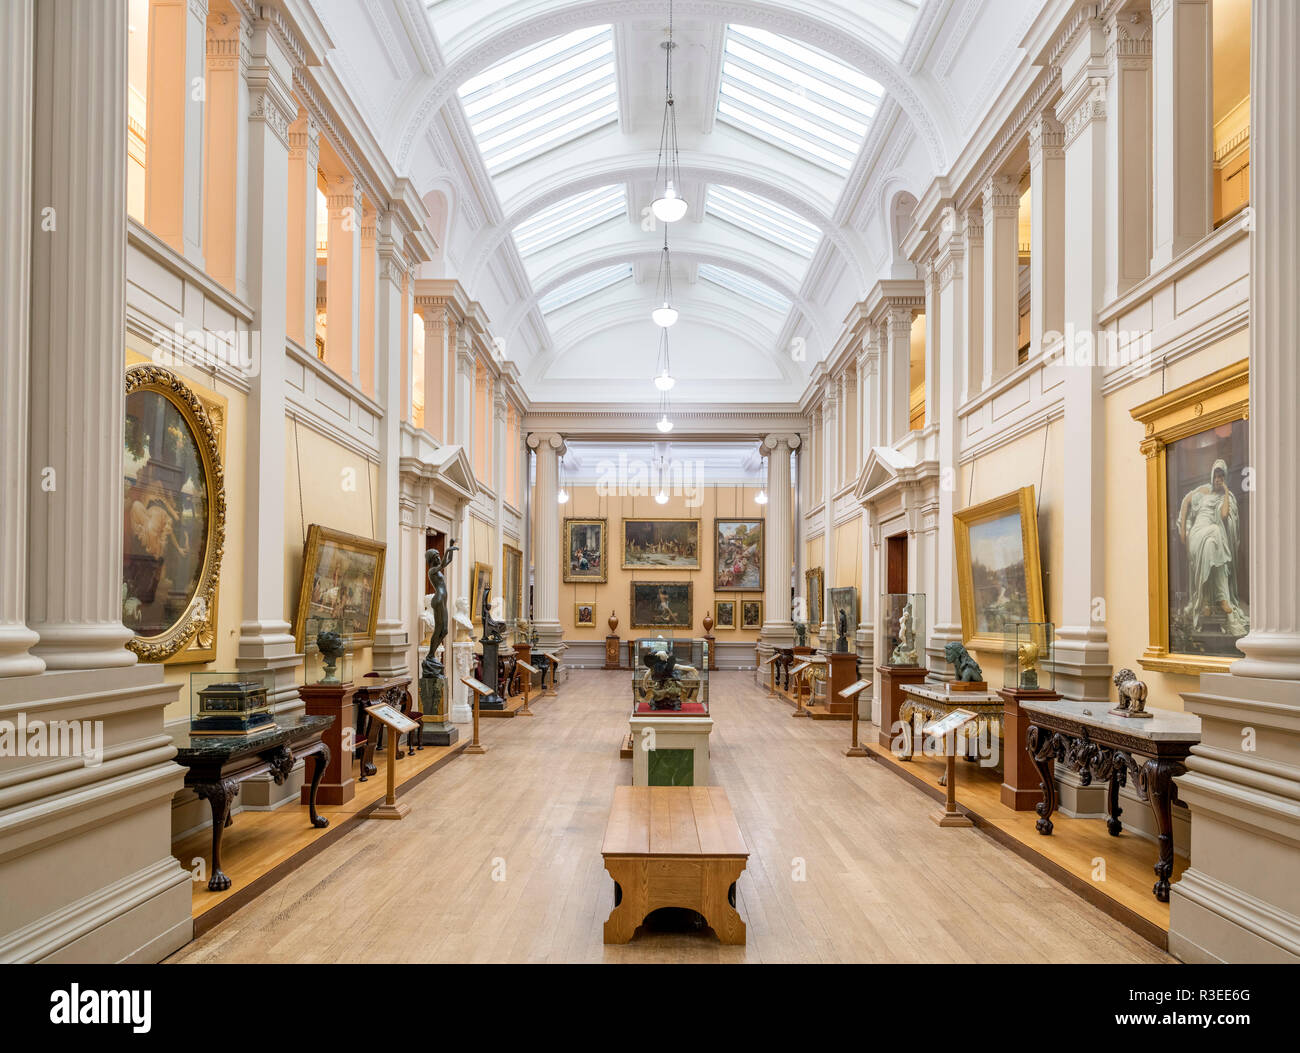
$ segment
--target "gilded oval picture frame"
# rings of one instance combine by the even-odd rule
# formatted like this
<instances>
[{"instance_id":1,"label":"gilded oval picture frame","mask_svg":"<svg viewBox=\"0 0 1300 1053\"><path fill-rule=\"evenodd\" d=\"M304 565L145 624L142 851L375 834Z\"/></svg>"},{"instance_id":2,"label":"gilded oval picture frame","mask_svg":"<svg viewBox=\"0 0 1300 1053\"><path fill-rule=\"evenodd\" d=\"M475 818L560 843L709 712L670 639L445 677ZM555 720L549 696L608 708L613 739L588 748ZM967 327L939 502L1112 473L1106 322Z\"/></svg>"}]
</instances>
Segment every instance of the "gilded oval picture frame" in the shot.
<instances>
[{"instance_id":1,"label":"gilded oval picture frame","mask_svg":"<svg viewBox=\"0 0 1300 1053\"><path fill-rule=\"evenodd\" d=\"M151 363L130 367L125 374L125 425L123 487L124 542L123 552L122 619L135 636L126 646L145 662L164 662L181 652L198 633L208 631L215 617L215 598L225 540L226 502L219 438L202 400L178 374Z\"/></svg>"}]
</instances>

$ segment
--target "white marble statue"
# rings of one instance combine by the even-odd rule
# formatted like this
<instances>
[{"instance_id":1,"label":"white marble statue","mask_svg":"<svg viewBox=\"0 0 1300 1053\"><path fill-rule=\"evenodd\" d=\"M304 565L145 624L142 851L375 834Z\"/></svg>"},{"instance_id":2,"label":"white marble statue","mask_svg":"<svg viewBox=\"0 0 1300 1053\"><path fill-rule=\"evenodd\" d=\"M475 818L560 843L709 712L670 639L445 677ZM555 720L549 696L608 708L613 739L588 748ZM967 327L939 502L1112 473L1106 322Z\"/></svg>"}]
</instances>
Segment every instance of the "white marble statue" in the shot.
<instances>
[{"instance_id":1,"label":"white marble statue","mask_svg":"<svg viewBox=\"0 0 1300 1053\"><path fill-rule=\"evenodd\" d=\"M468 597L460 596L455 599L455 614L453 619L455 626L455 642L462 642L472 640L473 624L469 614L469 602Z\"/></svg>"},{"instance_id":2,"label":"white marble statue","mask_svg":"<svg viewBox=\"0 0 1300 1053\"><path fill-rule=\"evenodd\" d=\"M1201 618L1216 613L1223 615L1226 632L1234 636L1245 635L1249 629L1248 617L1239 600L1236 574L1240 521L1237 499L1227 486L1227 462L1218 458L1212 468L1210 482L1188 492L1181 502L1178 518L1179 537L1187 549L1188 569L1188 601L1184 613L1192 629L1200 629Z\"/></svg>"}]
</instances>

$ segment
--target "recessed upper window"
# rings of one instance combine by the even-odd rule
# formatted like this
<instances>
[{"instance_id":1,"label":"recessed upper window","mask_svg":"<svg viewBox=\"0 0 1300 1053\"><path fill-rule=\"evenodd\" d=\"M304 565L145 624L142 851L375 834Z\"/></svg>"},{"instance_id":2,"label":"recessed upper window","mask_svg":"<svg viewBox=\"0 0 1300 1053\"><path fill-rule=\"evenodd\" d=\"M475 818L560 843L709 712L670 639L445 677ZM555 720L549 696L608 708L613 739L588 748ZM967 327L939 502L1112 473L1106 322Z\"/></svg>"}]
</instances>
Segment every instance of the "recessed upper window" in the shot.
<instances>
[{"instance_id":1,"label":"recessed upper window","mask_svg":"<svg viewBox=\"0 0 1300 1053\"><path fill-rule=\"evenodd\" d=\"M698 268L698 277L751 300L778 313L787 313L792 305L789 299L764 283L732 270L711 264L701 264Z\"/></svg>"},{"instance_id":2,"label":"recessed upper window","mask_svg":"<svg viewBox=\"0 0 1300 1053\"><path fill-rule=\"evenodd\" d=\"M618 105L612 26L605 25L574 31L518 53L464 82L458 92L488 170L494 174L618 120Z\"/></svg>"},{"instance_id":3,"label":"recessed upper window","mask_svg":"<svg viewBox=\"0 0 1300 1053\"><path fill-rule=\"evenodd\" d=\"M631 263L625 263L590 271L559 286L540 298L538 305L544 315L550 313L600 291L632 278L633 270Z\"/></svg>"},{"instance_id":4,"label":"recessed upper window","mask_svg":"<svg viewBox=\"0 0 1300 1053\"><path fill-rule=\"evenodd\" d=\"M821 237L821 229L793 212L760 196L727 186L710 185L706 195L706 212L787 249L805 258L812 258Z\"/></svg>"},{"instance_id":5,"label":"recessed upper window","mask_svg":"<svg viewBox=\"0 0 1300 1053\"><path fill-rule=\"evenodd\" d=\"M761 29L731 25L727 30L717 112L717 119L842 174L850 170L883 94L880 85L857 70L823 52Z\"/></svg>"},{"instance_id":6,"label":"recessed upper window","mask_svg":"<svg viewBox=\"0 0 1300 1053\"><path fill-rule=\"evenodd\" d=\"M617 217L626 215L627 206L626 189L624 183L596 188L567 198L537 213L515 227L513 233L520 255L526 256L547 248Z\"/></svg>"}]
</instances>

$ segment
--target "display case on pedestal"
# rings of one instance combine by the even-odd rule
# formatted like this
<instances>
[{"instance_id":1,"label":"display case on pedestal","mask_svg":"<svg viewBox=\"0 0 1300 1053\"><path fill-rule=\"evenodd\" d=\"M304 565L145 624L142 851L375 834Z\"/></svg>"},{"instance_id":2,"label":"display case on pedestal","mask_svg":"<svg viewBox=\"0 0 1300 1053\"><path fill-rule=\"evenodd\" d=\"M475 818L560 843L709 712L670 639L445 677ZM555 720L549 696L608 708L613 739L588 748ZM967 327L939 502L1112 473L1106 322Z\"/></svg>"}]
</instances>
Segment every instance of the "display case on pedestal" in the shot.
<instances>
[{"instance_id":1,"label":"display case on pedestal","mask_svg":"<svg viewBox=\"0 0 1300 1053\"><path fill-rule=\"evenodd\" d=\"M1018 811L1032 810L1042 798L1039 777L1027 745L1026 730L1032 718L1020 708L1023 700L1055 700L1061 697L1054 689L1054 624L1047 622L1018 622L1006 636L1004 648L1004 687L997 693L1003 699L1004 775L1000 796L1004 805Z\"/></svg>"},{"instance_id":2,"label":"display case on pedestal","mask_svg":"<svg viewBox=\"0 0 1300 1053\"><path fill-rule=\"evenodd\" d=\"M900 708L905 700L903 686L918 684L925 679L927 671L923 663L925 632L925 595L921 593L885 593L881 599L884 644L881 652L885 661L876 667L880 680L879 745L889 748L901 729Z\"/></svg>"},{"instance_id":3,"label":"display case on pedestal","mask_svg":"<svg viewBox=\"0 0 1300 1053\"><path fill-rule=\"evenodd\" d=\"M711 649L709 641L702 639L669 639L659 637L634 640L633 708L630 720L630 739L633 752L633 785L706 785L709 780L709 737L713 724L709 711L709 661Z\"/></svg>"}]
</instances>

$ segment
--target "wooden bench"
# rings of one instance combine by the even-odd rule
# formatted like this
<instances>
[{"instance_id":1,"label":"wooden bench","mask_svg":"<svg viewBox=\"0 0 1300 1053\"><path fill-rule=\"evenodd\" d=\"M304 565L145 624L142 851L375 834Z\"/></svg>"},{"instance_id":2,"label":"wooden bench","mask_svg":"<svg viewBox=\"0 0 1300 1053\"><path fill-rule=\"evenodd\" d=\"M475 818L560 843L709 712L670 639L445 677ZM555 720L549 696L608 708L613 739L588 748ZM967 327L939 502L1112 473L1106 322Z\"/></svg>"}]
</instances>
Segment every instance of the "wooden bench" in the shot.
<instances>
[{"instance_id":1,"label":"wooden bench","mask_svg":"<svg viewBox=\"0 0 1300 1053\"><path fill-rule=\"evenodd\" d=\"M602 846L605 867L615 883L615 905L604 925L604 943L627 943L649 913L663 907L690 908L701 915L724 944L745 944L747 927L736 910L736 881L747 866L748 850L734 818L726 792L719 787L617 786Z\"/></svg>"}]
</instances>

